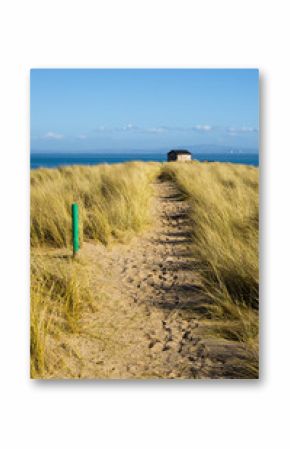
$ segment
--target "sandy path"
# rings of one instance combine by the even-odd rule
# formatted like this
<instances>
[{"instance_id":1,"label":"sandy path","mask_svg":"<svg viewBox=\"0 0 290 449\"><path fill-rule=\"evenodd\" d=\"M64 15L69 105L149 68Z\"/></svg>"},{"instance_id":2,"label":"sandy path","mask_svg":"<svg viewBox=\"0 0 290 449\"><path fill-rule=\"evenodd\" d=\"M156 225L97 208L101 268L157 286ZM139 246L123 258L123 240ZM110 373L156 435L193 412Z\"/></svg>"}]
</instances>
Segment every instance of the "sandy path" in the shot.
<instances>
[{"instance_id":1,"label":"sandy path","mask_svg":"<svg viewBox=\"0 0 290 449\"><path fill-rule=\"evenodd\" d=\"M149 231L125 245L114 245L111 249L88 243L84 245L83 251L90 260L90 268L98 265L102 267L101 274L92 272L92 287L97 289L102 282L102 288L114 304L114 316L113 320L115 336L120 343L119 349L113 354L97 353L97 348L92 346L87 351L87 356L91 363L85 364L81 377L94 377L94 363L101 359L103 366L102 376L112 378L209 378L240 377L235 371L240 369L244 359L243 348L239 345L230 342L212 340L208 337L206 315L203 322L200 318L202 309L206 312L206 299L200 291L190 248L190 239L187 213L188 205L182 198L175 185L171 181L154 182L155 196L152 207L154 222Z\"/></svg>"}]
</instances>

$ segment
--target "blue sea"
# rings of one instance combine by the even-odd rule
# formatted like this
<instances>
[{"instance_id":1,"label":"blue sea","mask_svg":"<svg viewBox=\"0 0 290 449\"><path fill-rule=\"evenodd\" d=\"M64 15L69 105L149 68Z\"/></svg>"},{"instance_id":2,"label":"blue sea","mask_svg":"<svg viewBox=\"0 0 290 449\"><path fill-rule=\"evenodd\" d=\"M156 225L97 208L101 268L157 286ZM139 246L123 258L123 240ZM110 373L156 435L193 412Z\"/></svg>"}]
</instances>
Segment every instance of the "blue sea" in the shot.
<instances>
[{"instance_id":1,"label":"blue sea","mask_svg":"<svg viewBox=\"0 0 290 449\"><path fill-rule=\"evenodd\" d=\"M125 153L121 154L113 153L84 153L80 154L72 153L31 153L30 165L32 169L43 167L48 168L52 168L69 165L91 165L108 163L107 164L119 163L131 161L150 161L163 162L167 160L167 156L166 153L159 153ZM202 153L204 154L193 153L192 158L201 161L207 161L226 162L249 165L258 166L259 164L259 158L258 154L220 153Z\"/></svg>"}]
</instances>

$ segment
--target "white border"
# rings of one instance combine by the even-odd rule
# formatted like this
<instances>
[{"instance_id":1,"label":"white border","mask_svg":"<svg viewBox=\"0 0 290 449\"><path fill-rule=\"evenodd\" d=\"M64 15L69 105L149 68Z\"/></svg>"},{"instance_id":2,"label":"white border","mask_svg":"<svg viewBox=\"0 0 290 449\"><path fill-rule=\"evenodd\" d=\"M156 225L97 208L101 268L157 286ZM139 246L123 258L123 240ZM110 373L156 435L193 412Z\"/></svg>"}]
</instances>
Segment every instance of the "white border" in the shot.
<instances>
[{"instance_id":1,"label":"white border","mask_svg":"<svg viewBox=\"0 0 290 449\"><path fill-rule=\"evenodd\" d=\"M2 413L0 441L2 447L59 448L74 448L96 446L102 448L158 448L195 447L236 448L272 446L287 447L288 437L289 363L288 335L289 309L289 213L288 185L289 175L289 48L289 17L286 1L278 0L274 3L250 0L236 1L162 1L88 1L11 1L0 5L1 79L0 90L1 134L1 266L2 280L0 317L1 343L1 409ZM33 382L29 380L28 329L29 305L28 215L29 207L29 69L33 67L195 67L200 68L251 67L260 69L262 93L261 104L261 152L262 170L261 183L262 225L261 234L262 290L262 346L262 380L253 382L117 382Z\"/></svg>"}]
</instances>

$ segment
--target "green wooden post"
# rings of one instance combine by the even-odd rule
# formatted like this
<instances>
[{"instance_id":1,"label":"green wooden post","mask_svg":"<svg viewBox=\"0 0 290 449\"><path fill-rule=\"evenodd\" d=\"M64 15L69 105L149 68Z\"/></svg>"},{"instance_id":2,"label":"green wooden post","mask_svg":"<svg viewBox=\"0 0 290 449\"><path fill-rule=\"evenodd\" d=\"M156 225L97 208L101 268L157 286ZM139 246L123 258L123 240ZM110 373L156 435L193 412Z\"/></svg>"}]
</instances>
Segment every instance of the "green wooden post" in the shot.
<instances>
[{"instance_id":1,"label":"green wooden post","mask_svg":"<svg viewBox=\"0 0 290 449\"><path fill-rule=\"evenodd\" d=\"M78 205L77 203L73 203L72 206L72 230L73 250L73 255L75 256L77 253L79 249L79 220Z\"/></svg>"}]
</instances>

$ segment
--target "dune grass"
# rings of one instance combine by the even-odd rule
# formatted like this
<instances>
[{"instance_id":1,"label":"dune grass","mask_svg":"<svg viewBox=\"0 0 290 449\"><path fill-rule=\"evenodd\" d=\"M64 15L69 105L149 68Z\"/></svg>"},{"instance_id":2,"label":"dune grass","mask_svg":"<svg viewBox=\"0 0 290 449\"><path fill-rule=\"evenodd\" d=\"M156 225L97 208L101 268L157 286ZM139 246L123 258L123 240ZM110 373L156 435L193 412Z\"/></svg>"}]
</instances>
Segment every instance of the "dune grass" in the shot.
<instances>
[{"instance_id":1,"label":"dune grass","mask_svg":"<svg viewBox=\"0 0 290 449\"><path fill-rule=\"evenodd\" d=\"M213 326L214 332L227 339L240 341L246 343L249 350L255 354L255 361L252 367L253 374L257 374L258 366L258 298L259 282L258 247L259 219L258 190L258 169L254 167L230 164L193 162L184 164L176 163L166 164L162 174L174 180L185 197L190 203L190 215L192 235L192 252L197 262L196 266L201 278L203 288L212 299L212 304L209 308L210 316L217 324Z\"/></svg>"},{"instance_id":2,"label":"dune grass","mask_svg":"<svg viewBox=\"0 0 290 449\"><path fill-rule=\"evenodd\" d=\"M82 260L71 260L69 249L71 245L71 203L78 202L80 210L80 239L97 241L107 245L114 241L126 241L147 226L150 222L150 211L149 204L152 194L151 181L158 173L160 169L157 164L134 163L107 165L90 167L78 166L53 169L38 169L31 172L31 321L31 378L68 377L82 377L80 369L82 356L78 354L84 341L90 338L100 352L109 345L111 353L120 350L119 342L114 340L113 330L114 326L109 327L114 313L114 304L112 300L108 303L100 288L97 294L90 287L88 276L89 271ZM51 257L49 251L54 248L61 250L62 255ZM98 367L94 366L94 373L98 375ZM104 376L100 368L99 373L100 377Z\"/></svg>"},{"instance_id":3,"label":"dune grass","mask_svg":"<svg viewBox=\"0 0 290 449\"><path fill-rule=\"evenodd\" d=\"M139 326L143 316L128 316L128 322L119 322L118 313L122 305L102 294L102 284L96 289L91 286L89 261L80 259L72 261L70 257L62 257L71 253L71 204L76 201L80 206L81 238L108 245L116 241L125 242L150 224L150 202L153 192L150 183L160 174L175 181L190 205L192 250L203 289L211 300L208 308L212 331L216 337L243 343L253 355L253 361L249 369L255 378L258 374L258 173L257 168L230 164L193 162L184 164L176 163L163 164L145 163L132 163L86 167L77 166L54 169L40 169L31 171L31 378L66 378L89 377L93 372L95 377L107 377L98 358L103 353L120 356L125 345L116 339L116 335L122 335L122 325L127 331L130 326ZM83 358L92 359L92 367L82 367ZM84 352L89 347L91 352L88 357ZM114 333L117 324L119 331Z\"/></svg>"},{"instance_id":4,"label":"dune grass","mask_svg":"<svg viewBox=\"0 0 290 449\"><path fill-rule=\"evenodd\" d=\"M31 336L31 378L38 378L49 377L50 374L58 371L62 371L63 357L60 357L62 351L55 351L57 341L61 341L63 345L66 340L69 340L70 336L79 334L84 332L84 327L81 321L83 314L87 311L93 312L95 310L87 280L78 262L56 260L52 261L48 257L42 258L33 255L31 263L31 309L30 326Z\"/></svg>"},{"instance_id":5,"label":"dune grass","mask_svg":"<svg viewBox=\"0 0 290 449\"><path fill-rule=\"evenodd\" d=\"M134 162L123 164L93 166L95 167L74 166L52 169L40 169L32 171L31 176L31 243L32 247L47 245L55 247L68 247L71 243L71 204L76 201L80 207L81 229L80 235L85 239L92 239L108 245L112 240L123 240L140 231L147 225L150 220L148 205L152 192L149 182L159 169L156 164L147 164Z\"/></svg>"},{"instance_id":6,"label":"dune grass","mask_svg":"<svg viewBox=\"0 0 290 449\"><path fill-rule=\"evenodd\" d=\"M31 276L31 349L30 368L31 378L38 379L60 379L97 378L120 377L121 373L117 369L132 351L132 347L144 319L142 311L127 310L126 305L115 297L102 293L103 283L96 280L96 266L91 270L90 261L84 258L80 258L73 261L69 258L64 258L53 251L53 257L36 255L32 255Z\"/></svg>"}]
</instances>

